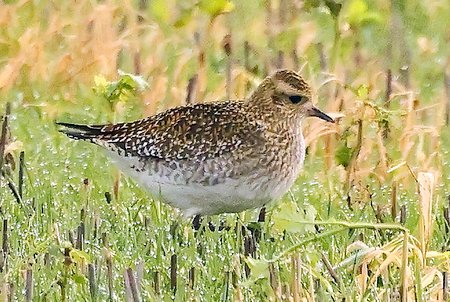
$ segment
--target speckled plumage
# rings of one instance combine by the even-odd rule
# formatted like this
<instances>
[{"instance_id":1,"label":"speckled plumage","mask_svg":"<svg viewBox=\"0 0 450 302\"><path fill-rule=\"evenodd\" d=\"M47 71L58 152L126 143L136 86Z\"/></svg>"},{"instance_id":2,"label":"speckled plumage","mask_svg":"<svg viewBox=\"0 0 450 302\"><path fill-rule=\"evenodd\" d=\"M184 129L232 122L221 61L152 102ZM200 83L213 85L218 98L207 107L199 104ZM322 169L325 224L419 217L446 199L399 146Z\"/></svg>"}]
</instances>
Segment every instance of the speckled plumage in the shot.
<instances>
[{"instance_id":1,"label":"speckled plumage","mask_svg":"<svg viewBox=\"0 0 450 302\"><path fill-rule=\"evenodd\" d=\"M307 116L316 116L331 122L331 118L313 106L311 102L311 92L306 82L295 71L281 70L264 79L251 96L245 100L198 104L170 109L159 114L135 122L93 126L58 123L64 127L60 130L71 138L85 140L104 147L112 158L122 169L133 177L156 197L161 197L163 201L182 210L186 216L219 214L225 212L238 212L251 208L260 207L284 194L295 180L302 167L305 148L301 128L301 121Z\"/></svg>"}]
</instances>

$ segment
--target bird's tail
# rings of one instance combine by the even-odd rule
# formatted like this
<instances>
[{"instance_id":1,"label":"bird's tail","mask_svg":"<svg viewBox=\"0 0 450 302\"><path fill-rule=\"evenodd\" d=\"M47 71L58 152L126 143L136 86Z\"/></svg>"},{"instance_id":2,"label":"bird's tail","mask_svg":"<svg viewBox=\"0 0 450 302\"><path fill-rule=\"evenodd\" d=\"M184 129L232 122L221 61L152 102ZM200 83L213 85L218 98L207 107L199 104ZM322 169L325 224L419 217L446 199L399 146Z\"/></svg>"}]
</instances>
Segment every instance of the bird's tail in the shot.
<instances>
[{"instance_id":1,"label":"bird's tail","mask_svg":"<svg viewBox=\"0 0 450 302\"><path fill-rule=\"evenodd\" d=\"M95 139L105 133L101 130L104 128L104 125L86 125L74 124L62 122L56 122L56 124L61 127L58 130L66 135L70 138L77 140L84 140L92 142Z\"/></svg>"}]
</instances>

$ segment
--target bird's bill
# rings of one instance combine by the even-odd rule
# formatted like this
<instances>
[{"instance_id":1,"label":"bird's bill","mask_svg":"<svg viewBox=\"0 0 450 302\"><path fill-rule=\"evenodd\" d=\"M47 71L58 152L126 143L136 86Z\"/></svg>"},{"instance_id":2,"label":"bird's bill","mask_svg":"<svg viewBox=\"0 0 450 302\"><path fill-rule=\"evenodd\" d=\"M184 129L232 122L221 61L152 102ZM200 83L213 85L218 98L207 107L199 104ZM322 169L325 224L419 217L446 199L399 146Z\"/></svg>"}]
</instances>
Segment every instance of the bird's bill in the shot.
<instances>
[{"instance_id":1,"label":"bird's bill","mask_svg":"<svg viewBox=\"0 0 450 302\"><path fill-rule=\"evenodd\" d=\"M309 110L308 111L308 115L311 116L317 117L324 120L328 122L334 123L335 122L330 116L323 112L319 109L315 107L313 107Z\"/></svg>"}]
</instances>

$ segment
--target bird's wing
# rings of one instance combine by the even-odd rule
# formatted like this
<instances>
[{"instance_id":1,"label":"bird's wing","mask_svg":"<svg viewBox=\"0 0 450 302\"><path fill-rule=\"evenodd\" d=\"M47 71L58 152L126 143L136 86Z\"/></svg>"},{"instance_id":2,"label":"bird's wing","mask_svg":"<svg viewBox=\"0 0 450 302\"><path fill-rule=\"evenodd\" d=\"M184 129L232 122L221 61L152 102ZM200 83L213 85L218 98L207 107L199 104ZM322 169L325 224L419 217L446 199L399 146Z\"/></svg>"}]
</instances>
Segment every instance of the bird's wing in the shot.
<instances>
[{"instance_id":1,"label":"bird's wing","mask_svg":"<svg viewBox=\"0 0 450 302\"><path fill-rule=\"evenodd\" d=\"M178 107L139 121L109 125L77 125L65 123L57 123L63 127L62 131L71 138L86 140L128 156L136 156L162 159L167 160L175 159L179 160L194 159L203 160L209 158L219 157L225 154L238 150L244 154L248 151L256 149L264 144L263 126L251 120L242 111L240 102L230 102L226 103L218 103L200 104L184 107Z\"/></svg>"}]
</instances>

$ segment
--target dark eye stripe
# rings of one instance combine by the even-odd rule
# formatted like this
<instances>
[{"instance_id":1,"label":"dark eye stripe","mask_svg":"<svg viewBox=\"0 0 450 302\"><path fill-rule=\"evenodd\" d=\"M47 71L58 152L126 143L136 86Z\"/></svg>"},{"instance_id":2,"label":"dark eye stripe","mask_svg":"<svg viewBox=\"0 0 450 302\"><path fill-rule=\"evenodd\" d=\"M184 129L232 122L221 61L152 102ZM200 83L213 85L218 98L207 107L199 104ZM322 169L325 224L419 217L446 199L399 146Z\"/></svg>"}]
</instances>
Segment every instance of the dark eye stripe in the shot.
<instances>
[{"instance_id":1,"label":"dark eye stripe","mask_svg":"<svg viewBox=\"0 0 450 302\"><path fill-rule=\"evenodd\" d=\"M303 103L307 100L307 98L303 96L297 95L291 95L293 96L289 96L290 101L294 104Z\"/></svg>"}]
</instances>

